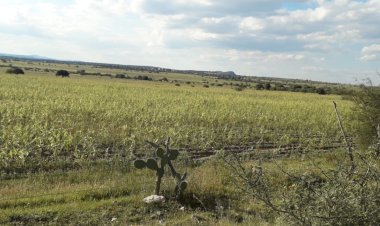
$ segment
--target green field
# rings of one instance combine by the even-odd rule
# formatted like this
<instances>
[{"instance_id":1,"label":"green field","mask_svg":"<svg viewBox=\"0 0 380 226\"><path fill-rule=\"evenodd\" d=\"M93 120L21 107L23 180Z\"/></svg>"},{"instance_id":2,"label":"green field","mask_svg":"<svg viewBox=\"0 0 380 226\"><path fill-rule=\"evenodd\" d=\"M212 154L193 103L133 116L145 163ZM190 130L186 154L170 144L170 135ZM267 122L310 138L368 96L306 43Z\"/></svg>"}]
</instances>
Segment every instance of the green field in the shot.
<instances>
[{"instance_id":1,"label":"green field","mask_svg":"<svg viewBox=\"0 0 380 226\"><path fill-rule=\"evenodd\" d=\"M268 215L267 209L252 201L239 202L239 193L228 182L231 174L215 160L194 166L193 154L210 151L238 149L242 151L254 147L265 150L266 145L276 148L289 147L296 152L292 158L279 160L293 170L300 170L302 166L310 166L311 160L299 159L297 152L326 148L343 143L332 102L336 102L348 128L355 123L347 120L353 104L340 96L255 90L251 89L237 91L227 86L205 88L202 84L203 78L199 76L168 73L151 75L155 81L163 77L184 82L177 86L173 83L119 79L106 77L73 75L69 78L56 77L53 72L27 70L25 75L8 75L2 67L0 73L0 223L7 224L28 223L79 224L157 224L163 218L167 225L195 224L190 218L195 213L206 219L208 225L228 225L236 223L233 216L244 216L243 225L262 224L282 224L274 216ZM197 194L209 208L227 200L231 209L223 213L202 210L186 206L185 211L179 210L181 205L172 200L160 207L144 205L141 200L153 191L153 172L136 170L130 165L135 155L151 155L152 151L144 141L159 141L166 137L171 137L173 147L181 150L180 168L190 173L188 194ZM309 154L316 161L323 162L328 169L342 154L338 148L335 153ZM74 65L55 65L33 62L32 67L74 70L78 68ZM163 193L170 193L171 181L163 183ZM101 73L121 73L115 69L102 69ZM32 66L24 62L11 62L15 65L26 67ZM86 71L100 72L97 68L86 67ZM250 208L258 214L248 215ZM127 72L127 74L137 74L143 72ZM274 168L270 160L267 167ZM279 185L286 182L279 179Z\"/></svg>"}]
</instances>

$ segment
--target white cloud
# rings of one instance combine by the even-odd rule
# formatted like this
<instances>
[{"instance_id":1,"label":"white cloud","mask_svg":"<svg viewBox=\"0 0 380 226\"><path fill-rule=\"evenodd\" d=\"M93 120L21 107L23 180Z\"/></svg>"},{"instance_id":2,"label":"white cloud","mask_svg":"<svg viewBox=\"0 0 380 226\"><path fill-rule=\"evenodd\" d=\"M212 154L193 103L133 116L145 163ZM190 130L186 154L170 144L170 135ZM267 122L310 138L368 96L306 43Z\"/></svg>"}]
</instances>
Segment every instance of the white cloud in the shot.
<instances>
[{"instance_id":1,"label":"white cloud","mask_svg":"<svg viewBox=\"0 0 380 226\"><path fill-rule=\"evenodd\" d=\"M372 44L374 45L367 46L362 49L361 54L362 54L360 59L363 61L369 61L380 60L380 44Z\"/></svg>"},{"instance_id":2,"label":"white cloud","mask_svg":"<svg viewBox=\"0 0 380 226\"><path fill-rule=\"evenodd\" d=\"M241 22L239 27L243 30L254 31L262 30L264 27L264 26L263 22L259 19L252 17L245 17L247 18L243 18Z\"/></svg>"}]
</instances>

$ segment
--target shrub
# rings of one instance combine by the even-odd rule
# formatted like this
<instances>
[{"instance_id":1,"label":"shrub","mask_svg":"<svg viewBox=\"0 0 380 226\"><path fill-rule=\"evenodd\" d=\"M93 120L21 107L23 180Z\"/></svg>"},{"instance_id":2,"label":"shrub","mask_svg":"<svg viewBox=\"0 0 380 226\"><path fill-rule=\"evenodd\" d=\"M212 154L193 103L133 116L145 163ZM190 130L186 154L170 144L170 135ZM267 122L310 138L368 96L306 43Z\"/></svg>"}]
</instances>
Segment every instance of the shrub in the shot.
<instances>
[{"instance_id":1,"label":"shrub","mask_svg":"<svg viewBox=\"0 0 380 226\"><path fill-rule=\"evenodd\" d=\"M358 91L353 95L353 99L355 104L353 118L358 122L355 126L354 131L356 132L357 136L358 143L363 147L367 147L373 143L373 139L377 134L377 128L380 123L380 87L369 84L370 85L363 85L360 87L360 91Z\"/></svg>"},{"instance_id":2,"label":"shrub","mask_svg":"<svg viewBox=\"0 0 380 226\"><path fill-rule=\"evenodd\" d=\"M11 74L24 74L24 72L21 68L17 67L12 67L8 69L7 68L6 73Z\"/></svg>"},{"instance_id":3,"label":"shrub","mask_svg":"<svg viewBox=\"0 0 380 226\"><path fill-rule=\"evenodd\" d=\"M138 76L134 78L137 80L143 80L150 81L153 79L145 75L138 75Z\"/></svg>"},{"instance_id":4,"label":"shrub","mask_svg":"<svg viewBox=\"0 0 380 226\"><path fill-rule=\"evenodd\" d=\"M324 88L317 88L316 92L321 95L323 95L327 94Z\"/></svg>"},{"instance_id":5,"label":"shrub","mask_svg":"<svg viewBox=\"0 0 380 226\"><path fill-rule=\"evenodd\" d=\"M300 173L292 173L287 171L279 165L277 165L281 174L271 173L265 169L259 164L252 169L242 162L241 158L238 154L231 152L220 153L222 158L235 177L233 183L235 187L240 189L246 194L265 205L269 209L285 218L290 224L299 225L377 225L380 220L380 171L379 166L373 163L370 155L363 155L357 151L353 153L351 145L347 144L347 155L352 160L345 164L344 161L338 161L335 169L325 169L314 161L311 173L303 171ZM285 179L285 184L278 184L279 178ZM337 111L339 123L341 125L340 117Z\"/></svg>"},{"instance_id":6,"label":"shrub","mask_svg":"<svg viewBox=\"0 0 380 226\"><path fill-rule=\"evenodd\" d=\"M67 77L69 77L70 73L66 70L59 70L56 72L56 76Z\"/></svg>"},{"instance_id":7,"label":"shrub","mask_svg":"<svg viewBox=\"0 0 380 226\"><path fill-rule=\"evenodd\" d=\"M116 78L125 79L128 77L124 74L117 74L115 77Z\"/></svg>"},{"instance_id":8,"label":"shrub","mask_svg":"<svg viewBox=\"0 0 380 226\"><path fill-rule=\"evenodd\" d=\"M264 85L262 83L258 83L258 85L257 83L255 87L256 89L257 90L263 90L264 89Z\"/></svg>"},{"instance_id":9,"label":"shrub","mask_svg":"<svg viewBox=\"0 0 380 226\"><path fill-rule=\"evenodd\" d=\"M85 75L86 73L86 71L82 69L81 70L77 70L77 74L81 75Z\"/></svg>"}]
</instances>

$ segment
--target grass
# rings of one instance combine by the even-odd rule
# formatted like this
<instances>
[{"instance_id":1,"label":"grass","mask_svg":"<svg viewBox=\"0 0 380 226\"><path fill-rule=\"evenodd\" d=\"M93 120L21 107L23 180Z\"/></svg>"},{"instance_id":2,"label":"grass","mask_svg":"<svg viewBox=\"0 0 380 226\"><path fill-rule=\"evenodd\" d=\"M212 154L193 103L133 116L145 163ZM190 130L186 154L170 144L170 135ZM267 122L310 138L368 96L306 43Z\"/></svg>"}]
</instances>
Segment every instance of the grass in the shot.
<instances>
[{"instance_id":1,"label":"grass","mask_svg":"<svg viewBox=\"0 0 380 226\"><path fill-rule=\"evenodd\" d=\"M154 172L147 170L138 170L129 166L119 167L112 167L102 164L84 169L65 172L36 173L23 178L8 180L2 180L0 186L0 223L4 224L26 222L38 224L49 222L58 224L63 223L82 225L91 223L102 224L157 224L161 220L171 225L196 225L192 215L201 216L208 224L223 225L233 225L242 218L247 226L255 222L263 225L275 223L277 218L265 207L259 203L244 196L234 184L231 172L216 159L197 167L185 167L189 174L189 186L185 194L189 199L183 204L170 200L161 205L147 205L142 202L143 197L150 195L154 189ZM311 155L309 159L302 160L299 156L277 160L276 163L294 172L300 172L310 167L312 162L324 162L324 167L332 167L340 158L340 154L327 153L322 156ZM280 176L281 172L271 160L262 165L268 170L268 174L277 175L276 186L288 186L288 178ZM169 198L172 191L174 182L169 177L165 177L163 183L163 193ZM194 193L203 203L201 204L193 197ZM216 209L216 205L223 207L223 211ZM117 222L111 222L112 218L117 218ZM186 207L184 211L180 210L182 206Z\"/></svg>"}]
</instances>

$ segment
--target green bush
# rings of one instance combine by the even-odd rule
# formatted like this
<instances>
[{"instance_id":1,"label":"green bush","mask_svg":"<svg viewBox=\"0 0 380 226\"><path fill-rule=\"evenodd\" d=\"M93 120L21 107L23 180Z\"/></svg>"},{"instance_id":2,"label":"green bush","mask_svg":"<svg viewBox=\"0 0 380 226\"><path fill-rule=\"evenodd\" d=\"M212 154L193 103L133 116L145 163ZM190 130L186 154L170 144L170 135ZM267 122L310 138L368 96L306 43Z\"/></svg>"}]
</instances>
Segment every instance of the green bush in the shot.
<instances>
[{"instance_id":1,"label":"green bush","mask_svg":"<svg viewBox=\"0 0 380 226\"><path fill-rule=\"evenodd\" d=\"M67 77L69 77L70 73L66 70L59 70L56 72L56 76Z\"/></svg>"},{"instance_id":2,"label":"green bush","mask_svg":"<svg viewBox=\"0 0 380 226\"><path fill-rule=\"evenodd\" d=\"M24 72L21 68L17 67L12 67L8 69L7 68L6 73L11 74L24 74Z\"/></svg>"},{"instance_id":3,"label":"green bush","mask_svg":"<svg viewBox=\"0 0 380 226\"><path fill-rule=\"evenodd\" d=\"M354 94L353 99L355 105L353 113L353 117L357 122L355 126L354 130L357 136L357 142L363 147L367 147L373 144L374 139L377 135L377 128L380 123L380 86L367 85L369 86L362 85L359 90Z\"/></svg>"}]
</instances>

